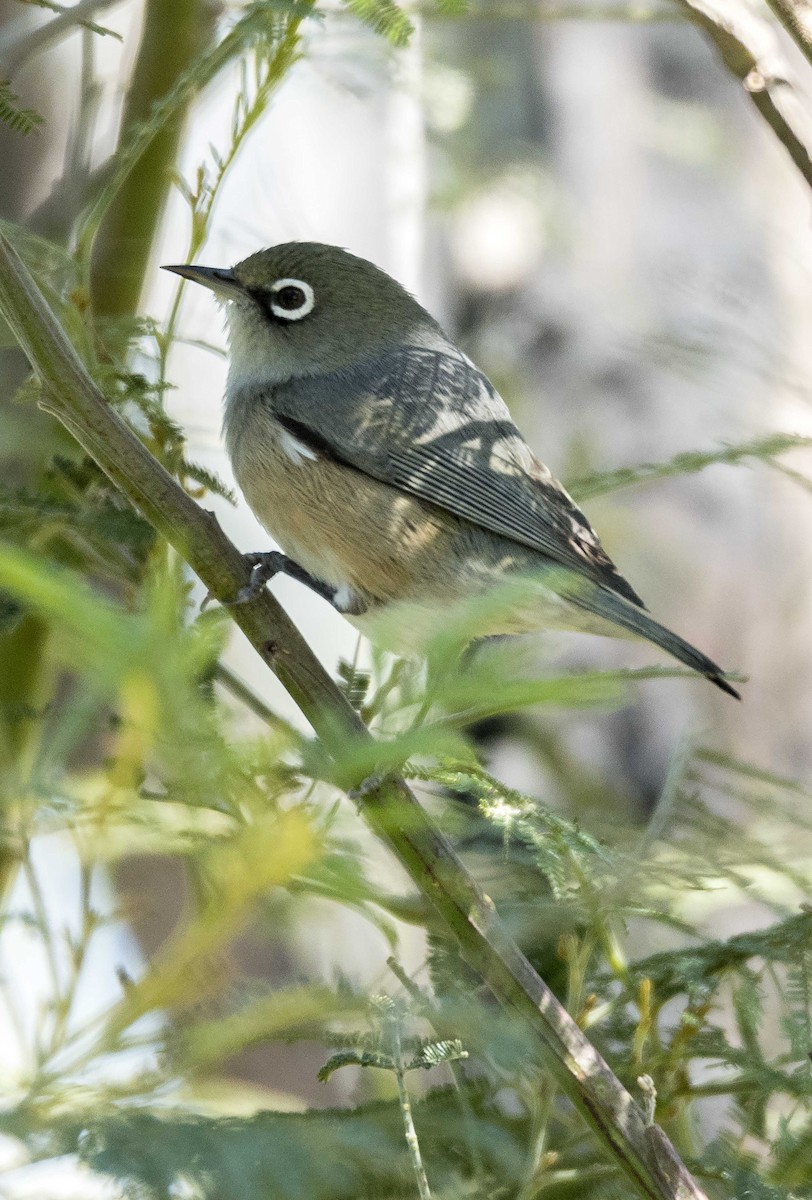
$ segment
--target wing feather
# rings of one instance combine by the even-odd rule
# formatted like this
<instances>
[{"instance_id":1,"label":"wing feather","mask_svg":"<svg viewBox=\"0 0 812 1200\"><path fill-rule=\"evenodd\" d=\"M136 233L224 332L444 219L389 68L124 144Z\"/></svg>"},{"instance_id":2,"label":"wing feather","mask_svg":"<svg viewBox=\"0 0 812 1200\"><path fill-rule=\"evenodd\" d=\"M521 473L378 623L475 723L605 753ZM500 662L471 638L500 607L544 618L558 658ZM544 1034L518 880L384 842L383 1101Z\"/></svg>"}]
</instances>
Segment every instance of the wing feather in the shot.
<instances>
[{"instance_id":1,"label":"wing feather","mask_svg":"<svg viewBox=\"0 0 812 1200\"><path fill-rule=\"evenodd\" d=\"M616 569L581 510L531 450L512 421L506 405L487 378L441 334L430 331L421 339L427 343L400 347L361 366L334 374L294 380L274 387L267 397L276 417L319 453L326 453L372 477L440 507L466 521L535 550L553 562L578 571L643 608L642 601Z\"/></svg>"}]
</instances>

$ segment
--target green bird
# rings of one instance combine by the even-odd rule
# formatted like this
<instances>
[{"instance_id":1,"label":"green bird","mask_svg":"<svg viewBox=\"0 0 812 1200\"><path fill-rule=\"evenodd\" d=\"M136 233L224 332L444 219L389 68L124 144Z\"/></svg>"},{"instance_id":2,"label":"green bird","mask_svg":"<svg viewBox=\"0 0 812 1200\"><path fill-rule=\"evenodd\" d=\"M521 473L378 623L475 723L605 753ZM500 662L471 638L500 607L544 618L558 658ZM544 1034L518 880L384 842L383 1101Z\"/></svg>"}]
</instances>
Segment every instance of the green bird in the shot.
<instances>
[{"instance_id":1,"label":"green bird","mask_svg":"<svg viewBox=\"0 0 812 1200\"><path fill-rule=\"evenodd\" d=\"M528 580L514 608L493 610L479 636L522 633L550 627L648 639L734 697L739 695L711 659L656 621L610 559L582 511L528 446L493 385L406 290L373 264L331 245L294 241L257 252L230 269L185 265L164 268L209 288L226 307L230 350L223 432L236 479L254 513L283 550L248 556L255 572L243 597L254 594L276 572L284 572L316 589L359 628L376 636L382 612L409 648L418 648L427 631L441 627L450 607L512 580Z\"/></svg>"}]
</instances>

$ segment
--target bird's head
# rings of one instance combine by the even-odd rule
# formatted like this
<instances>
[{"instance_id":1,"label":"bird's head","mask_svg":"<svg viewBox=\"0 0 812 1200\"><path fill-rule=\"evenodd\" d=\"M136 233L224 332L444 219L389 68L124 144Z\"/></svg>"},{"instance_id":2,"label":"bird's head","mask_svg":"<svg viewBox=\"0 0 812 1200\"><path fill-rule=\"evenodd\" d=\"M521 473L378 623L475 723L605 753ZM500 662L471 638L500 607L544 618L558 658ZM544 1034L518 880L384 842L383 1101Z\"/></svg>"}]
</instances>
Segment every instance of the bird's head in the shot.
<instances>
[{"instance_id":1,"label":"bird's head","mask_svg":"<svg viewBox=\"0 0 812 1200\"><path fill-rule=\"evenodd\" d=\"M375 265L340 248L319 243L291 242L259 251L228 269L192 265L170 266L163 268L209 288L226 307L230 349L230 387L274 383L290 379L342 370L437 325L430 316L402 286Z\"/></svg>"}]
</instances>

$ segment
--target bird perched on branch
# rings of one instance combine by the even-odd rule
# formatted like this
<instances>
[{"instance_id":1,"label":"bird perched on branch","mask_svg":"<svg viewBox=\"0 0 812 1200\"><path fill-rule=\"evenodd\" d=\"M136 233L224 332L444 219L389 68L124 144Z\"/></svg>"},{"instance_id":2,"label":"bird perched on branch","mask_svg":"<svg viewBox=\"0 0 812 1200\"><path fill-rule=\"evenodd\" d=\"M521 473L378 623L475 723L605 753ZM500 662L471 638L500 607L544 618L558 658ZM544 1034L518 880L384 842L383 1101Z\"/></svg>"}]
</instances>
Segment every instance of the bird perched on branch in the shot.
<instances>
[{"instance_id":1,"label":"bird perched on branch","mask_svg":"<svg viewBox=\"0 0 812 1200\"><path fill-rule=\"evenodd\" d=\"M223 429L235 476L253 512L284 550L249 556L254 570L248 596L281 571L310 585L362 630L380 612L395 612L403 634L430 626L429 613L441 622L451 605L513 579L528 580L514 609L494 609L480 636L517 633L552 627L646 638L733 696L738 695L715 662L652 618L607 554L583 513L525 442L494 386L448 338L427 311L394 280L371 263L327 244L293 242L262 250L229 269L184 265L165 268L209 288L226 306L231 351Z\"/></svg>"}]
</instances>

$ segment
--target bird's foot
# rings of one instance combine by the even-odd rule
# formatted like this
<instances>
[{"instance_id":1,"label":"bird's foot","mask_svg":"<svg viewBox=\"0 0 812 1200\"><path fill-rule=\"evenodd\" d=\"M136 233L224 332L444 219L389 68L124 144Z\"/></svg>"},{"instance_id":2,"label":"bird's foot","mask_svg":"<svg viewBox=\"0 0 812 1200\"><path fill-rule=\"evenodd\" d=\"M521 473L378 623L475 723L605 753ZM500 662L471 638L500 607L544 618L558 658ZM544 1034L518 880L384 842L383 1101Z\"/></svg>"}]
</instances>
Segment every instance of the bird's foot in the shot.
<instances>
[{"instance_id":1,"label":"bird's foot","mask_svg":"<svg viewBox=\"0 0 812 1200\"><path fill-rule=\"evenodd\" d=\"M248 553L244 557L251 570L251 574L248 584L242 588L231 604L242 604L257 598L262 592L268 582L276 575L282 573L302 583L330 603L334 602L336 589L320 580L292 559L280 551Z\"/></svg>"},{"instance_id":2,"label":"bird's foot","mask_svg":"<svg viewBox=\"0 0 812 1200\"><path fill-rule=\"evenodd\" d=\"M317 578L291 558L279 551L247 553L244 558L251 571L249 580L233 600L226 602L230 606L247 603L257 598L271 579L276 575L282 573L302 583L331 604L341 613L357 615L365 611L366 605L359 600L348 586L337 588ZM208 593L201 605L201 612L213 597Z\"/></svg>"},{"instance_id":3,"label":"bird's foot","mask_svg":"<svg viewBox=\"0 0 812 1200\"><path fill-rule=\"evenodd\" d=\"M224 606L229 607L246 603L257 598L271 578L281 572L290 573L289 568L298 566L279 551L248 553L243 557L251 570L248 584L242 587L234 599L223 602ZM201 613L215 597L208 591L200 606Z\"/></svg>"},{"instance_id":4,"label":"bird's foot","mask_svg":"<svg viewBox=\"0 0 812 1200\"><path fill-rule=\"evenodd\" d=\"M391 771L378 770L363 779L358 786L347 791L347 796L360 808L366 798L377 790L385 783L394 777Z\"/></svg>"},{"instance_id":5,"label":"bird's foot","mask_svg":"<svg viewBox=\"0 0 812 1200\"><path fill-rule=\"evenodd\" d=\"M290 573L289 567L297 567L295 563L280 551L250 553L243 556L251 571L249 581L239 592L231 604L237 605L249 602L255 599L260 595L267 584L277 573Z\"/></svg>"}]
</instances>

